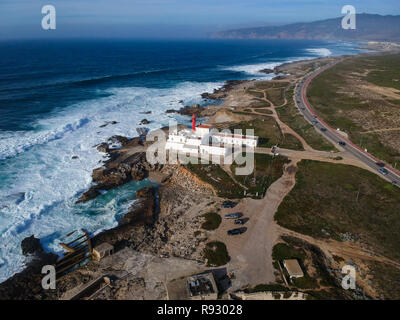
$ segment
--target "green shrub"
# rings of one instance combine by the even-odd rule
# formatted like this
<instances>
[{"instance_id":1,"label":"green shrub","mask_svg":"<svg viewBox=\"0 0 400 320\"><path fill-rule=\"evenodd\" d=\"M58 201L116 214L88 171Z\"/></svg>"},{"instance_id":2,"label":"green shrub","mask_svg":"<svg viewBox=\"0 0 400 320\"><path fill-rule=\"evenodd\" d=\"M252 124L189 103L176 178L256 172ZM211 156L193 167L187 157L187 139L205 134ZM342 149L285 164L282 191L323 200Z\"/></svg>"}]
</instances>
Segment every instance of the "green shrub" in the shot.
<instances>
[{"instance_id":1,"label":"green shrub","mask_svg":"<svg viewBox=\"0 0 400 320\"><path fill-rule=\"evenodd\" d=\"M217 241L213 241L206 244L206 247L204 251L204 256L208 261L208 266L221 266L226 264L230 261L230 257L229 255L225 244L221 242Z\"/></svg>"},{"instance_id":2,"label":"green shrub","mask_svg":"<svg viewBox=\"0 0 400 320\"><path fill-rule=\"evenodd\" d=\"M202 224L202 228L206 230L214 230L218 228L221 223L222 220L220 215L214 212L210 212L203 215L206 221Z\"/></svg>"}]
</instances>

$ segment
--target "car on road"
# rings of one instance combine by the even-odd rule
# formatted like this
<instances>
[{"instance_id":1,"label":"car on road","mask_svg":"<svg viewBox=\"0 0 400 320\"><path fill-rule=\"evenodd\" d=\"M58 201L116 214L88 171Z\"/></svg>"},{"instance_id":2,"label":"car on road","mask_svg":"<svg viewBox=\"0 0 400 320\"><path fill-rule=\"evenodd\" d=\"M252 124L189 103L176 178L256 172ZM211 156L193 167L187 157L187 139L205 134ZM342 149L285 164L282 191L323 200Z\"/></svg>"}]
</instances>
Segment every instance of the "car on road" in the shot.
<instances>
[{"instance_id":1,"label":"car on road","mask_svg":"<svg viewBox=\"0 0 400 320\"><path fill-rule=\"evenodd\" d=\"M238 213L226 214L225 217L227 219L237 219L241 217L242 216L244 215L240 212L236 212Z\"/></svg>"},{"instance_id":2,"label":"car on road","mask_svg":"<svg viewBox=\"0 0 400 320\"><path fill-rule=\"evenodd\" d=\"M241 227L243 228L238 228L230 230L227 231L227 234L230 235L236 235L241 234L247 231L247 228L245 227Z\"/></svg>"},{"instance_id":3,"label":"car on road","mask_svg":"<svg viewBox=\"0 0 400 320\"><path fill-rule=\"evenodd\" d=\"M385 168L381 168L378 170L381 174L386 175L388 174L388 170L384 169Z\"/></svg>"},{"instance_id":4,"label":"car on road","mask_svg":"<svg viewBox=\"0 0 400 320\"><path fill-rule=\"evenodd\" d=\"M249 219L250 218L242 218L240 219L236 219L234 222L234 224L238 224L242 225L246 223Z\"/></svg>"},{"instance_id":5,"label":"car on road","mask_svg":"<svg viewBox=\"0 0 400 320\"><path fill-rule=\"evenodd\" d=\"M339 145L344 146L347 144L343 141L339 141L339 143L338 141Z\"/></svg>"},{"instance_id":6,"label":"car on road","mask_svg":"<svg viewBox=\"0 0 400 320\"><path fill-rule=\"evenodd\" d=\"M382 168L386 165L382 162L376 162L376 165Z\"/></svg>"},{"instance_id":7,"label":"car on road","mask_svg":"<svg viewBox=\"0 0 400 320\"><path fill-rule=\"evenodd\" d=\"M328 130L324 127L322 127L319 129L323 132L326 132Z\"/></svg>"},{"instance_id":8,"label":"car on road","mask_svg":"<svg viewBox=\"0 0 400 320\"><path fill-rule=\"evenodd\" d=\"M397 181L392 180L394 181L390 182L394 185L397 185Z\"/></svg>"}]
</instances>

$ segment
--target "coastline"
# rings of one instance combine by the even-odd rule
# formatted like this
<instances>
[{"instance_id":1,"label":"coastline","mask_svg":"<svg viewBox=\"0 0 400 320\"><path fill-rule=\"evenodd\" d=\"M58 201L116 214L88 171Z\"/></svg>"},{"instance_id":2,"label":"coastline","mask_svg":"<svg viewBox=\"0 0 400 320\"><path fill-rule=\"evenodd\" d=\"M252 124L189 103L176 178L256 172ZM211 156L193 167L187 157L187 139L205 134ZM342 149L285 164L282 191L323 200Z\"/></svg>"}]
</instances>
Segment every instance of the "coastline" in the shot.
<instances>
[{"instance_id":1,"label":"coastline","mask_svg":"<svg viewBox=\"0 0 400 320\"><path fill-rule=\"evenodd\" d=\"M222 87L218 89L212 94L208 94L207 98L224 99L224 104L217 106L205 106L202 110L198 110L200 116L203 115L209 117L208 122L215 122L215 118L216 114L224 109L229 109L235 100L231 100L225 101L227 93L236 90L240 93L244 85L261 80L242 80L244 81L233 85L231 83L227 83ZM319 62L325 59L338 59L342 57L336 57L320 58L305 60L301 60L288 63L284 63L276 68L282 73L289 68L290 69L296 69L296 66L306 63ZM167 184L168 181L163 181L166 176L161 175L156 171L151 174L148 171L144 176L151 178L158 181L151 181L163 184ZM22 273L27 273L30 266L28 264L25 270L14 275L0 285L0 287L14 277L20 277ZM121 162L121 160L116 157L114 152L110 157L111 161L105 161L112 165L116 162ZM124 184L128 182L123 179L117 183L110 184L110 189L106 189L106 191ZM95 237L100 238L116 228L112 228L98 233ZM134 141L134 144L138 143L137 137L135 138L128 139L129 143ZM370 54L381 54L379 53L367 53ZM137 174L141 175L140 170ZM133 147L138 147L138 144ZM362 55L366 53L359 53ZM193 110L187 111L192 112ZM359 54L351 56L356 56Z\"/></svg>"}]
</instances>

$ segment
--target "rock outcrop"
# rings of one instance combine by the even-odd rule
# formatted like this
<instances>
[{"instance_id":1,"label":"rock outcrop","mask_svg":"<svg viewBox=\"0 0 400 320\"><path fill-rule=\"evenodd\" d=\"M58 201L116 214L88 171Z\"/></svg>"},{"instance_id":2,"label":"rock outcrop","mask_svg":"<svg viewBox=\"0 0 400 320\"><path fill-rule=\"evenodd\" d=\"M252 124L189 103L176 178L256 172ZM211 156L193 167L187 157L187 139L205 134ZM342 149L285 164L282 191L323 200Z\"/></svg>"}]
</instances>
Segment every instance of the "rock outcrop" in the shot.
<instances>
[{"instance_id":1,"label":"rock outcrop","mask_svg":"<svg viewBox=\"0 0 400 320\"><path fill-rule=\"evenodd\" d=\"M139 181L147 178L150 171L162 169L162 165L151 165L146 159L146 153L142 151L131 154L121 149L122 148L128 149L130 151L144 146L143 140L139 137L131 139L121 136L113 136L106 141L96 146L100 152L107 153L110 158L105 162L103 167L97 168L93 170L92 177L94 185L90 187L90 189L82 194L76 203L85 202L94 199L102 193L102 191L110 190L133 180ZM120 144L121 148L116 149L109 148L110 146Z\"/></svg>"},{"instance_id":2,"label":"rock outcrop","mask_svg":"<svg viewBox=\"0 0 400 320\"><path fill-rule=\"evenodd\" d=\"M225 83L222 87L218 89L214 89L213 93L204 93L201 95L203 99L222 99L227 97L227 92L234 88L236 86L240 84L248 82L248 80L230 80L225 82Z\"/></svg>"}]
</instances>

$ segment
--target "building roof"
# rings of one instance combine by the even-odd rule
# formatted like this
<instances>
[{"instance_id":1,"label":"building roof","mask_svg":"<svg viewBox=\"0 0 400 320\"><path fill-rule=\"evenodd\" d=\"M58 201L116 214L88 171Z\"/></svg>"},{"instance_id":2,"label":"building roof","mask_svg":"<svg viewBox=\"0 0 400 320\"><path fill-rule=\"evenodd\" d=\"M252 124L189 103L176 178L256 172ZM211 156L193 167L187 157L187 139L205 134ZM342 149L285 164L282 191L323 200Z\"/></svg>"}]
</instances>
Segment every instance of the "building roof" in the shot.
<instances>
[{"instance_id":1,"label":"building roof","mask_svg":"<svg viewBox=\"0 0 400 320\"><path fill-rule=\"evenodd\" d=\"M211 128L211 125L210 125L200 124L202 125L198 125L197 128Z\"/></svg>"},{"instance_id":2,"label":"building roof","mask_svg":"<svg viewBox=\"0 0 400 320\"><path fill-rule=\"evenodd\" d=\"M233 138L244 139L255 140L259 138L257 136L243 135L236 134L220 133L216 133L215 136L219 136Z\"/></svg>"},{"instance_id":3,"label":"building roof","mask_svg":"<svg viewBox=\"0 0 400 320\"><path fill-rule=\"evenodd\" d=\"M284 265L288 272L290 277L303 277L304 275L302 270L297 260L298 259L288 259L290 260L285 260L283 261Z\"/></svg>"},{"instance_id":4,"label":"building roof","mask_svg":"<svg viewBox=\"0 0 400 320\"><path fill-rule=\"evenodd\" d=\"M187 278L187 283L189 291L190 296L209 295L215 293L216 293L217 290L214 278L212 273L204 273L206 274L195 275Z\"/></svg>"}]
</instances>

